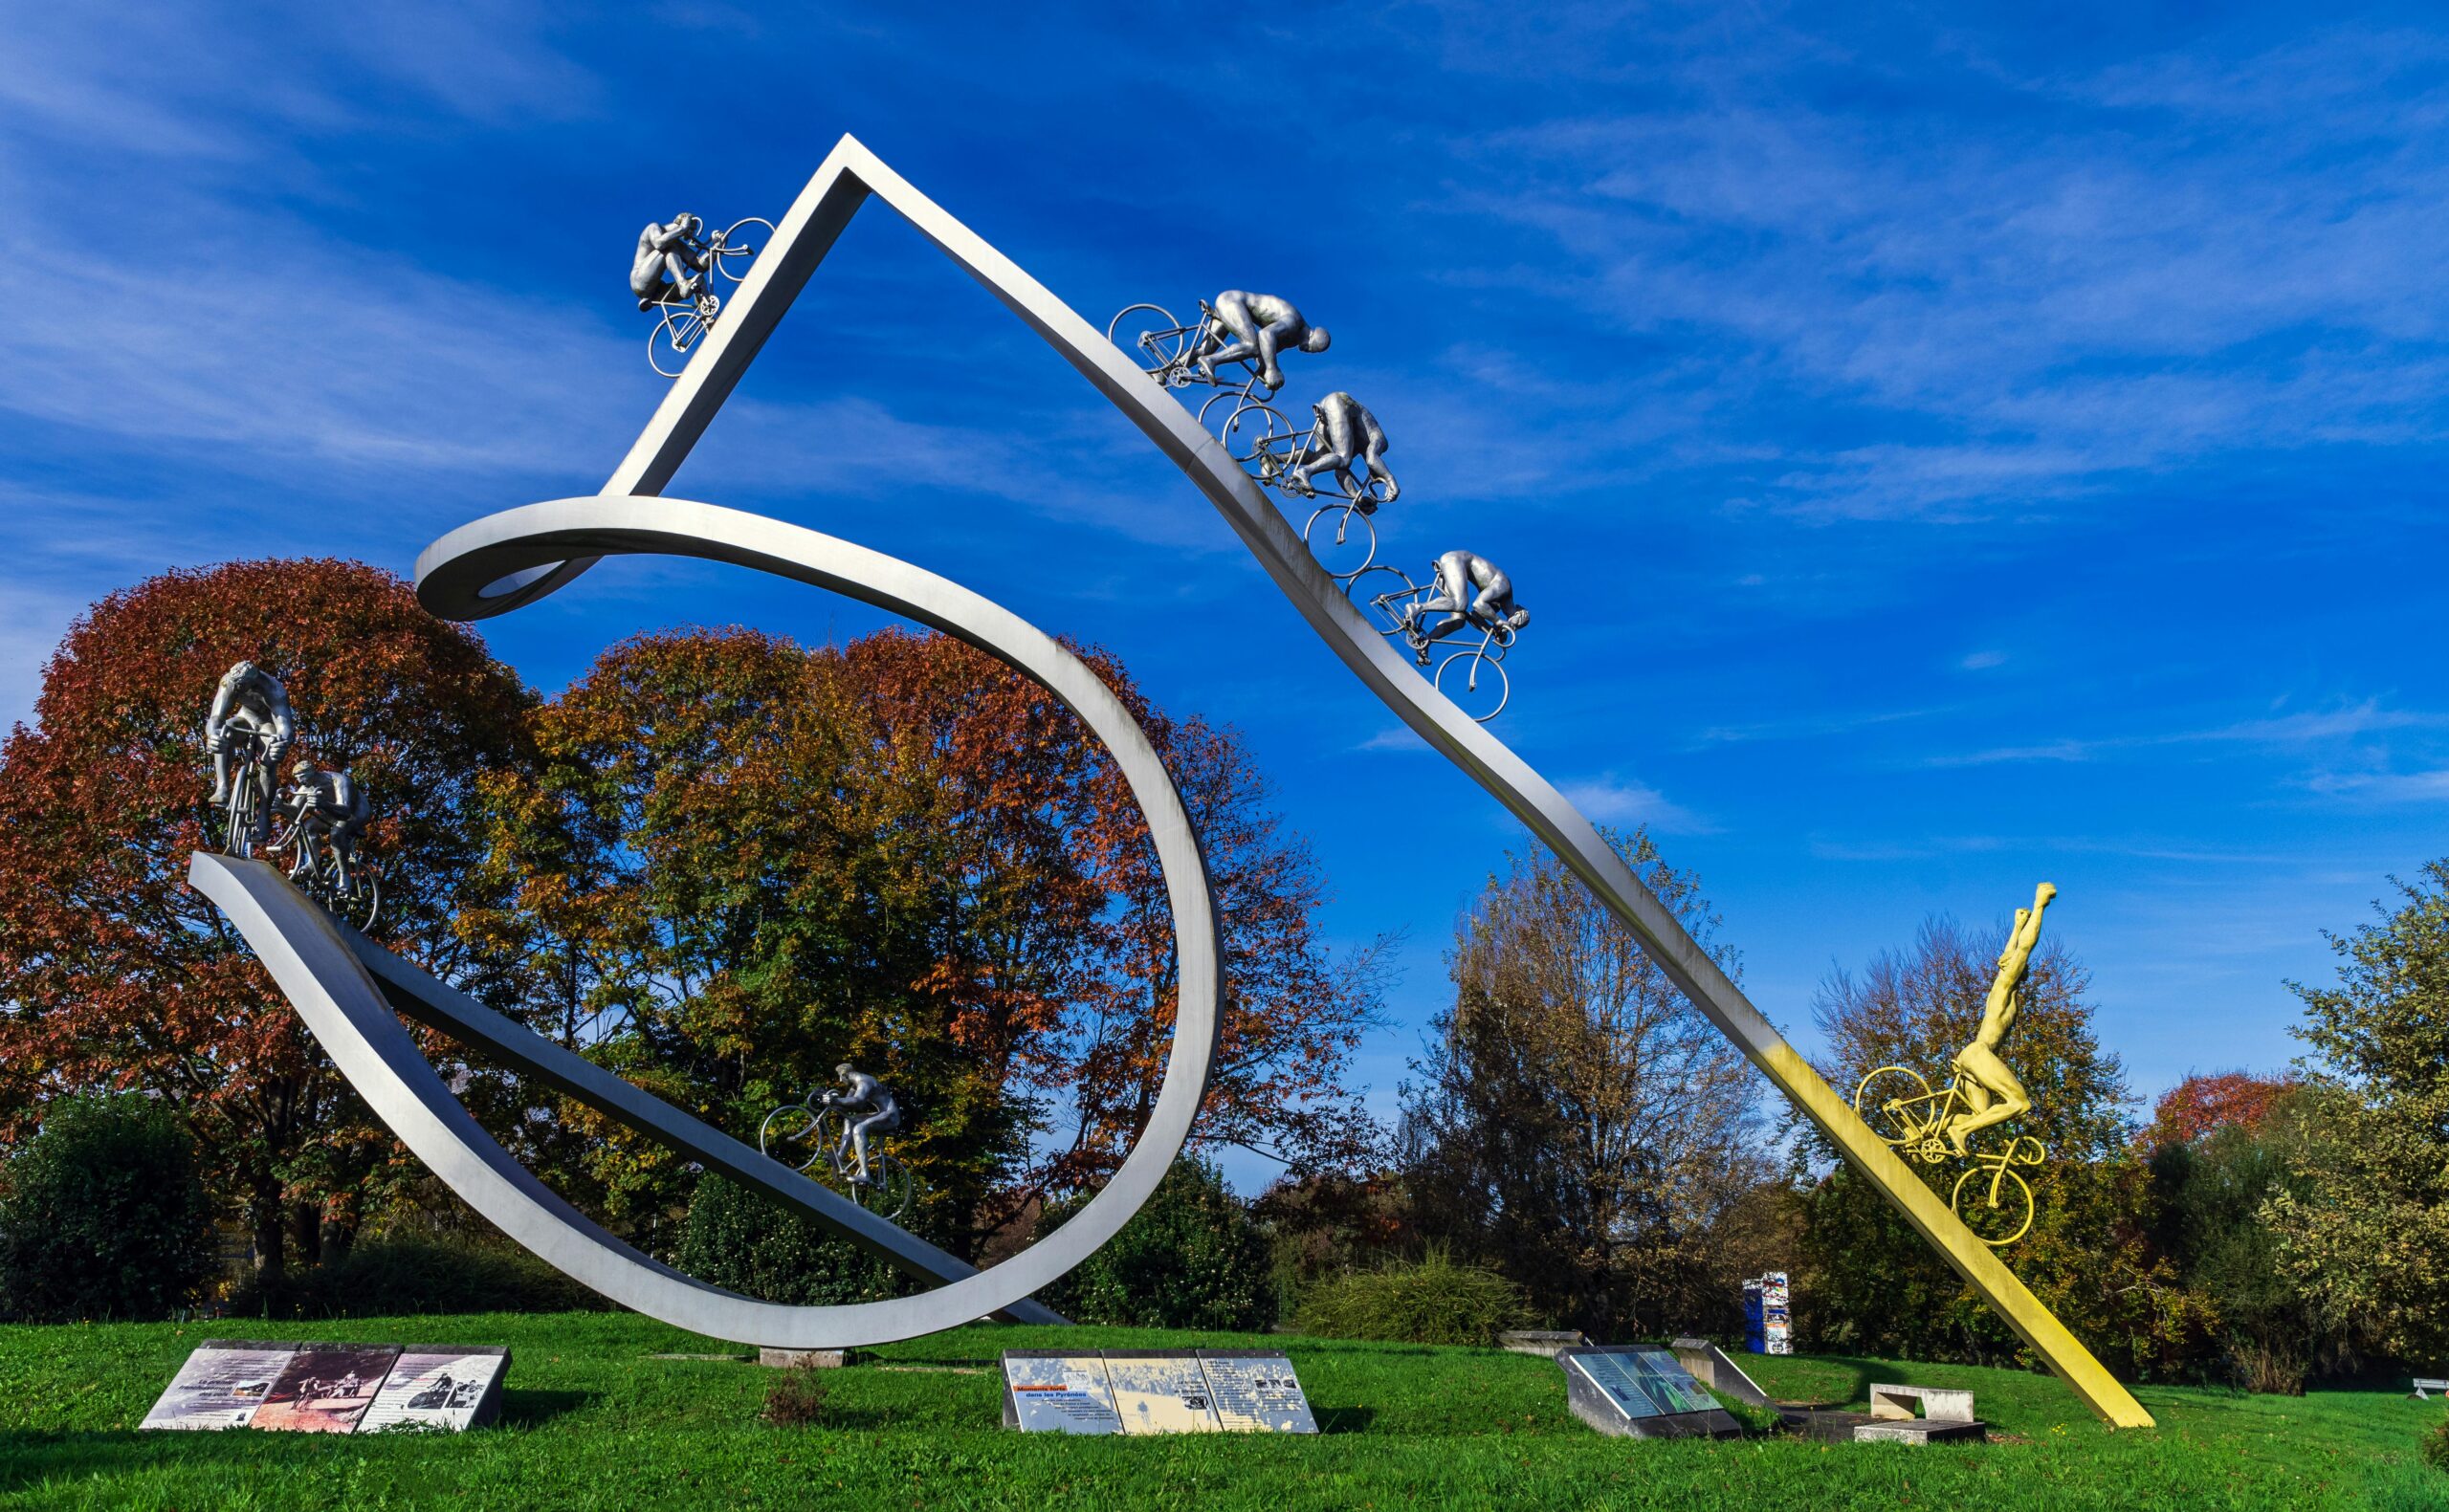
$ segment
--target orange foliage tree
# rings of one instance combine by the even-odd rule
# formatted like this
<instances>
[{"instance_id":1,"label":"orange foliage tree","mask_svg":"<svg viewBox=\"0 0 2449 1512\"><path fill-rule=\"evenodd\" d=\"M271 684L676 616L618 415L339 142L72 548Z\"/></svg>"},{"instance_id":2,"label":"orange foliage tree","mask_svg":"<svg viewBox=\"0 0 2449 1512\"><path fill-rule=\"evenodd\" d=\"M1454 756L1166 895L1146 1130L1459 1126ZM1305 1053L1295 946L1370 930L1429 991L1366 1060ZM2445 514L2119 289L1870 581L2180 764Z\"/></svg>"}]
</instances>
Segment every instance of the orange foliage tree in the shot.
<instances>
[{"instance_id":1,"label":"orange foliage tree","mask_svg":"<svg viewBox=\"0 0 2449 1512\"><path fill-rule=\"evenodd\" d=\"M466 807L478 773L518 763L528 694L470 633L426 615L403 581L373 567L334 560L251 561L155 578L102 601L74 626L46 668L33 726L17 725L0 747L0 1144L24 1138L54 1096L95 1088L141 1088L178 1103L199 1140L214 1194L249 1217L260 1265L316 1257L327 1228L347 1234L362 1197L408 1167L217 911L184 882L189 854L216 841L200 726L222 672L245 657L283 677L300 722L300 752L353 772L372 800L368 843L387 867L386 937L445 975L490 991L493 978L447 929L456 876L476 858Z\"/></svg>"},{"instance_id":2,"label":"orange foliage tree","mask_svg":"<svg viewBox=\"0 0 2449 1512\"><path fill-rule=\"evenodd\" d=\"M2283 1101L2303 1085L2294 1077L2258 1077L2239 1070L2190 1076L2157 1099L2152 1121L2140 1131L2137 1143L2148 1150L2195 1143L2220 1128L2236 1127L2250 1134L2261 1128Z\"/></svg>"},{"instance_id":3,"label":"orange foliage tree","mask_svg":"<svg viewBox=\"0 0 2449 1512\"><path fill-rule=\"evenodd\" d=\"M892 631L815 651L748 630L648 634L615 647L539 715L537 769L504 775L486 789L488 856L477 887L494 901L461 921L481 951L525 960L530 1021L739 1133L849 1060L894 1085L909 1119L898 1145L932 1189L921 1227L966 1252L1055 1194L1095 1183L1119 1158L1151 1106L1175 1011L1172 931L1144 822L1107 755L1051 694L985 655L945 637ZM1323 891L1311 857L1266 808L1267 791L1232 733L1155 712L1110 656L1083 653L1139 717L1184 793L1217 885L1229 986L1218 1071L1198 1138L1260 1150L1303 1170L1357 1155L1370 1126L1339 1077L1377 1002L1374 953L1332 961L1313 923ZM604 1212L637 1228L672 1208L688 1177L667 1156L573 1112L575 1172Z\"/></svg>"}]
</instances>

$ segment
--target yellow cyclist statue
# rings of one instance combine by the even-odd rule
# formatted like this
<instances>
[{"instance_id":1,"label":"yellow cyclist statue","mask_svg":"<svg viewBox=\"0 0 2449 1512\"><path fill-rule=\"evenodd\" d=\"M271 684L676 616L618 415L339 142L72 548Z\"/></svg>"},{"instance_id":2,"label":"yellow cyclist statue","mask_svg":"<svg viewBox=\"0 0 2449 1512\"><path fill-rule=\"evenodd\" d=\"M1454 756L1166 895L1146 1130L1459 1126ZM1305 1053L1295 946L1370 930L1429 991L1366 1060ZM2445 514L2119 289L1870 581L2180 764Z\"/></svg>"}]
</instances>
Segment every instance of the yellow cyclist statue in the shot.
<instances>
[{"instance_id":1,"label":"yellow cyclist statue","mask_svg":"<svg viewBox=\"0 0 2449 1512\"><path fill-rule=\"evenodd\" d=\"M1968 1155L1967 1139L1973 1133L2021 1115L2032 1107L2029 1093L1997 1052L2019 1018L2021 988L2029 970L2031 954L2039 939L2044 910L2058 893L2052 883L2040 884L2031 909L2018 909L2014 927L1998 958L1998 970L1986 997L1982 1019L1975 1038L1952 1062L1968 1110L1950 1118L1945 1133L1955 1154Z\"/></svg>"}]
</instances>

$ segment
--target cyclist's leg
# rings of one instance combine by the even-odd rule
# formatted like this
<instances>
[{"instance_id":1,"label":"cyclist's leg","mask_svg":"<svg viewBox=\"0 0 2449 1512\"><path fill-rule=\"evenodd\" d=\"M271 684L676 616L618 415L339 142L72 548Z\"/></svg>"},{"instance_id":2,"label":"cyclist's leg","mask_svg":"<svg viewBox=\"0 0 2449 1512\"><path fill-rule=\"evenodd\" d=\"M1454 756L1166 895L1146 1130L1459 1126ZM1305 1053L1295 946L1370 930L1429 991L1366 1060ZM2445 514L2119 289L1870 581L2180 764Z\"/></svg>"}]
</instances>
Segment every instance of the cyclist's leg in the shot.
<instances>
[{"instance_id":1,"label":"cyclist's leg","mask_svg":"<svg viewBox=\"0 0 2449 1512\"><path fill-rule=\"evenodd\" d=\"M870 1114L851 1124L849 1131L853 1144L856 1172L854 1179L863 1182L870 1180L871 1172L868 1151L868 1137L871 1127L879 1122L879 1115Z\"/></svg>"},{"instance_id":2,"label":"cyclist's leg","mask_svg":"<svg viewBox=\"0 0 2449 1512\"><path fill-rule=\"evenodd\" d=\"M1958 1153L1965 1153L1967 1136L2014 1118L2030 1109L2031 1101L2025 1088L1992 1048L1976 1044L1959 1053L1955 1063L1961 1074L1962 1089L1969 1111L1952 1122L1950 1131L1951 1143Z\"/></svg>"}]
</instances>

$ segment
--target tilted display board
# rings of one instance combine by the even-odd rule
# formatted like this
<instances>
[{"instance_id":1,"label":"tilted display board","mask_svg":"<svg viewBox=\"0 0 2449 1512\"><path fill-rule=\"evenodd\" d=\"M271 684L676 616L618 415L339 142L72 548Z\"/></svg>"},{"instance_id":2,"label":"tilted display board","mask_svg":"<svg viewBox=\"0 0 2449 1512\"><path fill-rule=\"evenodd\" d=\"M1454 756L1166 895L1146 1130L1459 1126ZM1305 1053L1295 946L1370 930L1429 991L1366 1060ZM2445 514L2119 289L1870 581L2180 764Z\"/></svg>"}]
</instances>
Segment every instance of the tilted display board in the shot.
<instances>
[{"instance_id":1,"label":"tilted display board","mask_svg":"<svg viewBox=\"0 0 2449 1512\"><path fill-rule=\"evenodd\" d=\"M509 1351L499 1348L210 1340L197 1347L139 1426L143 1429L206 1430L244 1427L272 1431L342 1434L413 1428L457 1431L490 1422L498 1413Z\"/></svg>"},{"instance_id":2,"label":"tilted display board","mask_svg":"<svg viewBox=\"0 0 2449 1512\"><path fill-rule=\"evenodd\" d=\"M1583 1347L1561 1350L1556 1357L1567 1382L1568 1404L1578 1418L1604 1435L1652 1437L1740 1435L1741 1427L1667 1350L1643 1347Z\"/></svg>"},{"instance_id":3,"label":"tilted display board","mask_svg":"<svg viewBox=\"0 0 2449 1512\"><path fill-rule=\"evenodd\" d=\"M1273 1351L1124 1352L1097 1355L1008 1350L1004 1354L1004 1425L1026 1432L1145 1435L1228 1432L1316 1434L1315 1418L1288 1356Z\"/></svg>"}]
</instances>

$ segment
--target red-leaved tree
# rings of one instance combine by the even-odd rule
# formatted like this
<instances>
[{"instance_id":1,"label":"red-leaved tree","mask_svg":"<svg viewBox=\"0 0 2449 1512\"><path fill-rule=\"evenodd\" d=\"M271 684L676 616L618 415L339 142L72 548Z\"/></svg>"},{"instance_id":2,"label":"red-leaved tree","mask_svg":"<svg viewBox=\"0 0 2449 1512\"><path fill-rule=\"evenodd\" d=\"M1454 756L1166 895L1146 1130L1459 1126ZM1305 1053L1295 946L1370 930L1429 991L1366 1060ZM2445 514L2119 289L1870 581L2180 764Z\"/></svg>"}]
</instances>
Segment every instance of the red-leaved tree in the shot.
<instances>
[{"instance_id":1,"label":"red-leaved tree","mask_svg":"<svg viewBox=\"0 0 2449 1512\"><path fill-rule=\"evenodd\" d=\"M316 1258L326 1231L345 1236L367 1191L410 1170L398 1146L369 1116L233 931L185 881L190 854L216 842L201 726L222 673L243 657L283 678L299 719L299 751L352 773L370 795L368 844L387 868L386 938L447 975L491 985L447 928L458 877L475 856L465 807L479 773L519 764L529 695L471 632L430 617L401 580L368 565L336 560L259 560L163 575L101 601L76 624L46 668L33 726L17 725L0 747L0 1143L25 1138L54 1096L96 1088L141 1088L177 1103L198 1138L214 1196L250 1221L260 1265Z\"/></svg>"},{"instance_id":2,"label":"red-leaved tree","mask_svg":"<svg viewBox=\"0 0 2449 1512\"><path fill-rule=\"evenodd\" d=\"M2156 1100L2153 1119L2137 1135L2137 1145L2147 1150L2193 1143L2221 1127L2236 1127L2250 1132L2260 1128L2283 1100L2303 1085L2293 1076L2260 1077L2239 1070L2189 1076Z\"/></svg>"}]
</instances>

